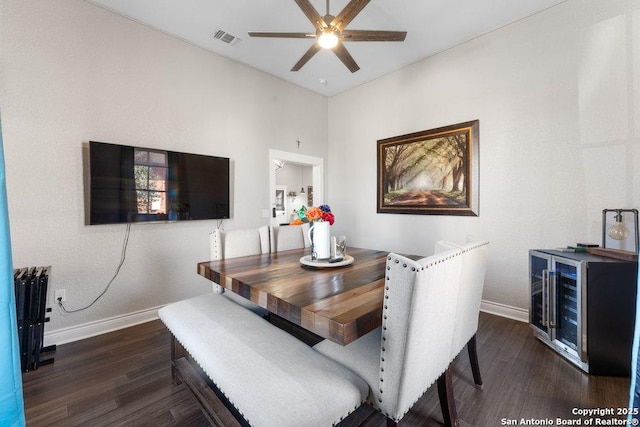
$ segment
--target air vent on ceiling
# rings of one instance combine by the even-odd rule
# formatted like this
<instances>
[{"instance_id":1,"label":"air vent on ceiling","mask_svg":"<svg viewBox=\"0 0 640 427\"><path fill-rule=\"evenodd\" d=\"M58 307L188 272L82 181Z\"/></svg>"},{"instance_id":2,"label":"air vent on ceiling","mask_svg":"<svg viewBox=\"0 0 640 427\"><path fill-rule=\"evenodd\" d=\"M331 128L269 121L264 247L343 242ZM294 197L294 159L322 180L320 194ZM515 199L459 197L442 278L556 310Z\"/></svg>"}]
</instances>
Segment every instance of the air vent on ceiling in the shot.
<instances>
[{"instance_id":1,"label":"air vent on ceiling","mask_svg":"<svg viewBox=\"0 0 640 427\"><path fill-rule=\"evenodd\" d=\"M242 40L222 30L218 30L210 35L212 38L217 39L232 46L233 46L240 42Z\"/></svg>"}]
</instances>

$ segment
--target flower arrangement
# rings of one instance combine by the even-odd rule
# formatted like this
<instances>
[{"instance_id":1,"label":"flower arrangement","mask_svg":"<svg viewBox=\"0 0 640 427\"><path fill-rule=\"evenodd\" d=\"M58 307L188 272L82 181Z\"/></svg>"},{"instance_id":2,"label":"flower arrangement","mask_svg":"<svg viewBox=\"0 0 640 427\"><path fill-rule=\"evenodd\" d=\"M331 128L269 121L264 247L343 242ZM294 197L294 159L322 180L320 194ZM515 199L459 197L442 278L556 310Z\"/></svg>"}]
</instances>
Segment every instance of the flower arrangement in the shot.
<instances>
[{"instance_id":1,"label":"flower arrangement","mask_svg":"<svg viewBox=\"0 0 640 427\"><path fill-rule=\"evenodd\" d=\"M322 205L318 207L313 207L307 208L303 205L297 212L297 217L289 225L300 225L304 223L308 223L325 221L332 225L334 224L334 216L329 206L327 205Z\"/></svg>"}]
</instances>

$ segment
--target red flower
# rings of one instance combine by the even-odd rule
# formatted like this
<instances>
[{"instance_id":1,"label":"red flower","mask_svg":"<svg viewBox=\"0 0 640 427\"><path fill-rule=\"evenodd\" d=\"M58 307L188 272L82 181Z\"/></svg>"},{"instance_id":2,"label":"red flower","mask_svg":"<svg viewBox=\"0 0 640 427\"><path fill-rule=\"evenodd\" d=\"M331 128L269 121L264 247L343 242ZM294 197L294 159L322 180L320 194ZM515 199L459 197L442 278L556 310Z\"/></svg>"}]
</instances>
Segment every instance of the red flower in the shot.
<instances>
[{"instance_id":1,"label":"red flower","mask_svg":"<svg viewBox=\"0 0 640 427\"><path fill-rule=\"evenodd\" d=\"M323 212L322 215L322 220L325 221L329 222L330 226L334 224L334 215L330 212Z\"/></svg>"}]
</instances>

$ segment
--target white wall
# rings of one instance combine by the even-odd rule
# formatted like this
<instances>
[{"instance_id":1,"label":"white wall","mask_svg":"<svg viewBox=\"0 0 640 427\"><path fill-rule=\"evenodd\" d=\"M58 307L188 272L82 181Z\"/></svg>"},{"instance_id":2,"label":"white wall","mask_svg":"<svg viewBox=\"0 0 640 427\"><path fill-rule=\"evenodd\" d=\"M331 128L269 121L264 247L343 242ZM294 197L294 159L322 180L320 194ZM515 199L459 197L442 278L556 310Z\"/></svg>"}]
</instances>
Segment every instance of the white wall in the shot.
<instances>
[{"instance_id":1,"label":"white wall","mask_svg":"<svg viewBox=\"0 0 640 427\"><path fill-rule=\"evenodd\" d=\"M118 266L125 225L84 226L82 163L82 143L92 140L230 157L232 166L232 218L222 224L229 229L269 224L269 218L262 218L262 210L271 208L269 193L269 148L297 152L296 138L304 141L300 153L327 158L327 102L326 98L180 41L80 0L7 0L0 2L0 47L1 57L0 96L14 266L53 265L51 286L66 289L68 308L75 309L91 302L104 288ZM50 332L143 310L211 290L207 281L196 274L196 263L209 259L208 233L216 227L216 221L198 221L191 223L133 225L126 261L118 277L102 300L88 310L72 315L62 314L56 306L46 329Z\"/></svg>"},{"instance_id":2,"label":"white wall","mask_svg":"<svg viewBox=\"0 0 640 427\"><path fill-rule=\"evenodd\" d=\"M346 234L350 244L416 254L431 254L434 242L439 239L464 240L469 233L491 240L490 258L484 294L486 300L528 310L528 248L553 248L586 241L601 243L601 211L605 208L637 208L640 204L638 159L640 139L640 3L636 0L570 0L558 6L330 99L329 121L328 201L336 215L335 231ZM376 140L476 119L480 119L480 217L464 217L376 214Z\"/></svg>"},{"instance_id":3,"label":"white wall","mask_svg":"<svg viewBox=\"0 0 640 427\"><path fill-rule=\"evenodd\" d=\"M14 266L53 265L52 286L66 289L69 309L91 302L110 280L119 259L125 226L84 226L81 143L96 140L231 157L233 178L233 219L223 225L230 229L269 223L261 214L271 206L268 188L268 149L297 152L296 138L302 140L301 153L328 159L326 199L337 216L333 232L347 235L349 244L417 254L430 254L436 239L462 240L470 233L491 239L491 256L484 296L486 300L528 309L527 249L562 246L580 241L599 242L602 208L638 207L640 179L637 163L640 139L640 15L638 0L573 0L328 100L272 77L207 52L79 0L5 0L0 3L0 112L2 116ZM480 119L480 218L376 214L376 140L474 119ZM208 290L208 283L195 273L195 263L208 258L208 233L217 225L212 221L183 224L133 225L126 264L104 299L87 311L65 316L55 307L47 331L59 330L150 308Z\"/></svg>"}]
</instances>

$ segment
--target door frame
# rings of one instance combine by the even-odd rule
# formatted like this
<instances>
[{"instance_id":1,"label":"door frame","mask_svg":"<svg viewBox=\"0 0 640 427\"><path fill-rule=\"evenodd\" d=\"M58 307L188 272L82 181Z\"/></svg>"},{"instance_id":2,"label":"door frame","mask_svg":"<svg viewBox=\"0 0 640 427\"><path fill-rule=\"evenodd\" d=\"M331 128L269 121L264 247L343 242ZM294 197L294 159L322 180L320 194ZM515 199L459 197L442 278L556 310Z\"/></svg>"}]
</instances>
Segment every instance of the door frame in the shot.
<instances>
[{"instance_id":1,"label":"door frame","mask_svg":"<svg viewBox=\"0 0 640 427\"><path fill-rule=\"evenodd\" d=\"M324 203L324 159L319 157L311 156L298 153L269 149L269 200L273 206L274 195L276 188L276 170L274 166L276 160L280 160L288 163L312 167L313 202L313 206L318 206ZM275 220L271 214L270 215L272 224Z\"/></svg>"}]
</instances>

